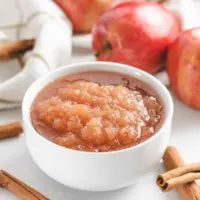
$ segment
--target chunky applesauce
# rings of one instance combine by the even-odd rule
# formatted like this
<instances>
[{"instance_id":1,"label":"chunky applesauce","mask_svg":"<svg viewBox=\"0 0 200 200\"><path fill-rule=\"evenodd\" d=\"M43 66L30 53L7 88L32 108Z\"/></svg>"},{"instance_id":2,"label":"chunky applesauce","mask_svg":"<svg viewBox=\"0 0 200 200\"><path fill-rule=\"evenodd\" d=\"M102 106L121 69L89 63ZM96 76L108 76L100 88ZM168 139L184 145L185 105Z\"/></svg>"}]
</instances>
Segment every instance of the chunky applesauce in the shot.
<instances>
[{"instance_id":1,"label":"chunky applesauce","mask_svg":"<svg viewBox=\"0 0 200 200\"><path fill-rule=\"evenodd\" d=\"M32 106L31 113L32 122L34 127L38 133L59 145L76 150L98 152L112 151L130 147L138 144L146 140L156 133L159 127L163 117L163 108L159 99L155 93L143 83L130 77L115 73L101 72L87 72L63 77L51 83L42 90L36 98Z\"/></svg>"}]
</instances>

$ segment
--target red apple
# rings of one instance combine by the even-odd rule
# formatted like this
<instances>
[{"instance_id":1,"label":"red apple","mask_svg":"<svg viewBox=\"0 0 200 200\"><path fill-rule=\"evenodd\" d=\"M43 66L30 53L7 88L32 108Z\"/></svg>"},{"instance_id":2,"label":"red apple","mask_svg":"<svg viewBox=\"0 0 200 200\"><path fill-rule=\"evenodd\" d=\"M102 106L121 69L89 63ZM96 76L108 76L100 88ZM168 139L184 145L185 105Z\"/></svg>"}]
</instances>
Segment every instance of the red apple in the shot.
<instances>
[{"instance_id":1,"label":"red apple","mask_svg":"<svg viewBox=\"0 0 200 200\"><path fill-rule=\"evenodd\" d=\"M157 3L149 3L127 2L125 3L121 3L104 13L96 24L93 29L93 39L92 44L93 50L96 56L97 60L117 62L131 65L151 73L156 72L162 64L168 45L177 37L180 30L180 26L179 22L174 14L167 10L161 5Z\"/></svg>"},{"instance_id":2,"label":"red apple","mask_svg":"<svg viewBox=\"0 0 200 200\"><path fill-rule=\"evenodd\" d=\"M167 61L167 69L170 80L171 87L175 94L184 102L190 106L196 108L200 109L200 28L196 28L188 31L182 32L169 48L168 52Z\"/></svg>"},{"instance_id":3,"label":"red apple","mask_svg":"<svg viewBox=\"0 0 200 200\"><path fill-rule=\"evenodd\" d=\"M54 0L61 8L70 19L73 25L74 31L75 32L90 32L92 27L103 13L109 8L111 7L112 1L113 0Z\"/></svg>"}]
</instances>

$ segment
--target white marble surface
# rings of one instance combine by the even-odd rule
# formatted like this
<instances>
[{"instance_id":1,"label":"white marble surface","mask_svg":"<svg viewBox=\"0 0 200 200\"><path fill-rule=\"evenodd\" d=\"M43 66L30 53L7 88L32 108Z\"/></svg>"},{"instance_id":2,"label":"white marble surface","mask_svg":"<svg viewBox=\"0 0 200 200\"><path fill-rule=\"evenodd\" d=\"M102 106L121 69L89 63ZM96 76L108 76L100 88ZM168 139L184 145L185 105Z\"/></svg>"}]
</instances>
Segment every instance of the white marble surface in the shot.
<instances>
[{"instance_id":1,"label":"white marble surface","mask_svg":"<svg viewBox=\"0 0 200 200\"><path fill-rule=\"evenodd\" d=\"M3 169L11 173L33 187L39 190L52 200L134 200L132 199L139 200L178 200L179 198L176 192L163 193L156 187L155 182L156 175L162 171L161 165L152 172L139 180L138 183L130 187L120 190L111 192L99 193L79 191L68 188L56 182L47 176L36 166L27 150L24 140L24 136L22 134L20 137L12 139L2 140L0 142L0 169ZM200 151L200 111L193 110L184 105L175 98L174 97L175 109L174 119L173 121L172 136L170 142L171 145L175 145L179 150L187 163L200 161L199 153ZM0 123L8 122L13 120L20 119L21 115L20 109L16 109L14 110L6 110L0 112ZM18 198L3 189L0 189L0 200L17 200ZM6 3L10 4L11 0L6 1L0 0L0 5ZM6 33L11 35L11 39L14 33L9 28ZM12 22L18 18L9 14ZM6 14L1 12L1 16ZM74 176L76 176L76 172L74 172ZM199 3L200 0L195 0ZM0 19L0 25L2 20Z\"/></svg>"},{"instance_id":2,"label":"white marble surface","mask_svg":"<svg viewBox=\"0 0 200 200\"><path fill-rule=\"evenodd\" d=\"M87 192L74 190L60 184L48 177L38 168L32 159L26 147L23 134L20 137L12 139L0 140L0 168L6 170L42 192L52 200L134 200L132 199L142 200L146 199L151 200L179 200L178 195L174 192L163 193L156 187L155 182L156 175L162 171L161 166L160 166L152 172L139 180L138 183L132 186L118 191L97 193L93 192ZM199 161L200 143L200 112L189 108L174 98L175 107L175 111L173 123L172 136L170 142L171 145L175 145L179 150L187 163ZM7 122L13 120L20 119L21 115L20 109L13 110L0 111L0 123ZM0 200L17 200L18 198L3 189L0 189ZM76 176L76 172L74 172L74 176Z\"/></svg>"}]
</instances>

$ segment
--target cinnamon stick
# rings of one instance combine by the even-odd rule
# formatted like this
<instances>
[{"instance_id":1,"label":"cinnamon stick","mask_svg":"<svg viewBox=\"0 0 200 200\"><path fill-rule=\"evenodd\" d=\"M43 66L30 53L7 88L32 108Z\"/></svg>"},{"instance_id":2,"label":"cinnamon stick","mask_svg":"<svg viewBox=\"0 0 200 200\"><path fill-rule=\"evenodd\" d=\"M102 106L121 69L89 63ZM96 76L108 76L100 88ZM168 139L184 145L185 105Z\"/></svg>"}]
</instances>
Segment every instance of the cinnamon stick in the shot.
<instances>
[{"instance_id":1,"label":"cinnamon stick","mask_svg":"<svg viewBox=\"0 0 200 200\"><path fill-rule=\"evenodd\" d=\"M168 180L162 179L162 178L160 175L157 179L157 184L162 190L163 191L167 192L168 191L175 188L176 187L180 185L181 185L194 181L198 179L200 179L200 173L186 173L188 174L184 174L184 175L173 178L171 178Z\"/></svg>"},{"instance_id":2,"label":"cinnamon stick","mask_svg":"<svg viewBox=\"0 0 200 200\"><path fill-rule=\"evenodd\" d=\"M168 191L171 189L172 189L178 185L180 185L196 180L200 178L200 163L194 163L196 164L192 164L177 168L158 176L157 179L157 185L164 191Z\"/></svg>"},{"instance_id":3,"label":"cinnamon stick","mask_svg":"<svg viewBox=\"0 0 200 200\"><path fill-rule=\"evenodd\" d=\"M173 178L184 175L185 174L193 172L200 172L200 163L193 163L195 164L191 164L176 168L165 173L160 176L164 181L165 179L165 181L170 179Z\"/></svg>"},{"instance_id":4,"label":"cinnamon stick","mask_svg":"<svg viewBox=\"0 0 200 200\"><path fill-rule=\"evenodd\" d=\"M163 157L164 166L165 166L167 170L171 170L179 167L183 167L185 164L179 153L175 147L171 146L167 148ZM200 200L200 189L199 189L197 184L193 181L190 181L192 182L186 184L180 185L175 185L175 187L177 191L183 200Z\"/></svg>"},{"instance_id":5,"label":"cinnamon stick","mask_svg":"<svg viewBox=\"0 0 200 200\"><path fill-rule=\"evenodd\" d=\"M13 137L20 135L23 131L23 129L21 123L18 121L16 121L8 124L0 125L0 139L3 139Z\"/></svg>"},{"instance_id":6,"label":"cinnamon stick","mask_svg":"<svg viewBox=\"0 0 200 200\"><path fill-rule=\"evenodd\" d=\"M0 173L0 187L4 188L13 193L17 195L20 199L25 200L50 200L42 194L24 183L18 179L8 173L8 172L1 170Z\"/></svg>"},{"instance_id":7,"label":"cinnamon stick","mask_svg":"<svg viewBox=\"0 0 200 200\"><path fill-rule=\"evenodd\" d=\"M27 51L32 49L34 45L34 39L24 39L26 40L11 41L3 43L0 43L0 60L6 60L14 58L16 58L22 55Z\"/></svg>"}]
</instances>

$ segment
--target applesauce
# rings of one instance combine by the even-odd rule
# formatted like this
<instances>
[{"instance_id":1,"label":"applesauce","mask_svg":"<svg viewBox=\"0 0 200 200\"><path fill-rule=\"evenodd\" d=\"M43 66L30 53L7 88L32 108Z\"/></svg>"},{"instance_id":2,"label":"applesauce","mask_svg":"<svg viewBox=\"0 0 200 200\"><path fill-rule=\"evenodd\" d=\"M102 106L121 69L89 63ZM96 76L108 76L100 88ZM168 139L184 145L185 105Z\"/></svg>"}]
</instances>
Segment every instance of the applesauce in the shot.
<instances>
[{"instance_id":1,"label":"applesauce","mask_svg":"<svg viewBox=\"0 0 200 200\"><path fill-rule=\"evenodd\" d=\"M31 115L32 123L37 132L46 138L59 145L76 150L98 152L114 151L130 147L139 144L154 135L159 128L161 124L163 116L163 107L157 94L150 88L139 80L121 74L106 72L86 72L62 77L48 84L38 95L34 101L31 110Z\"/></svg>"}]
</instances>

